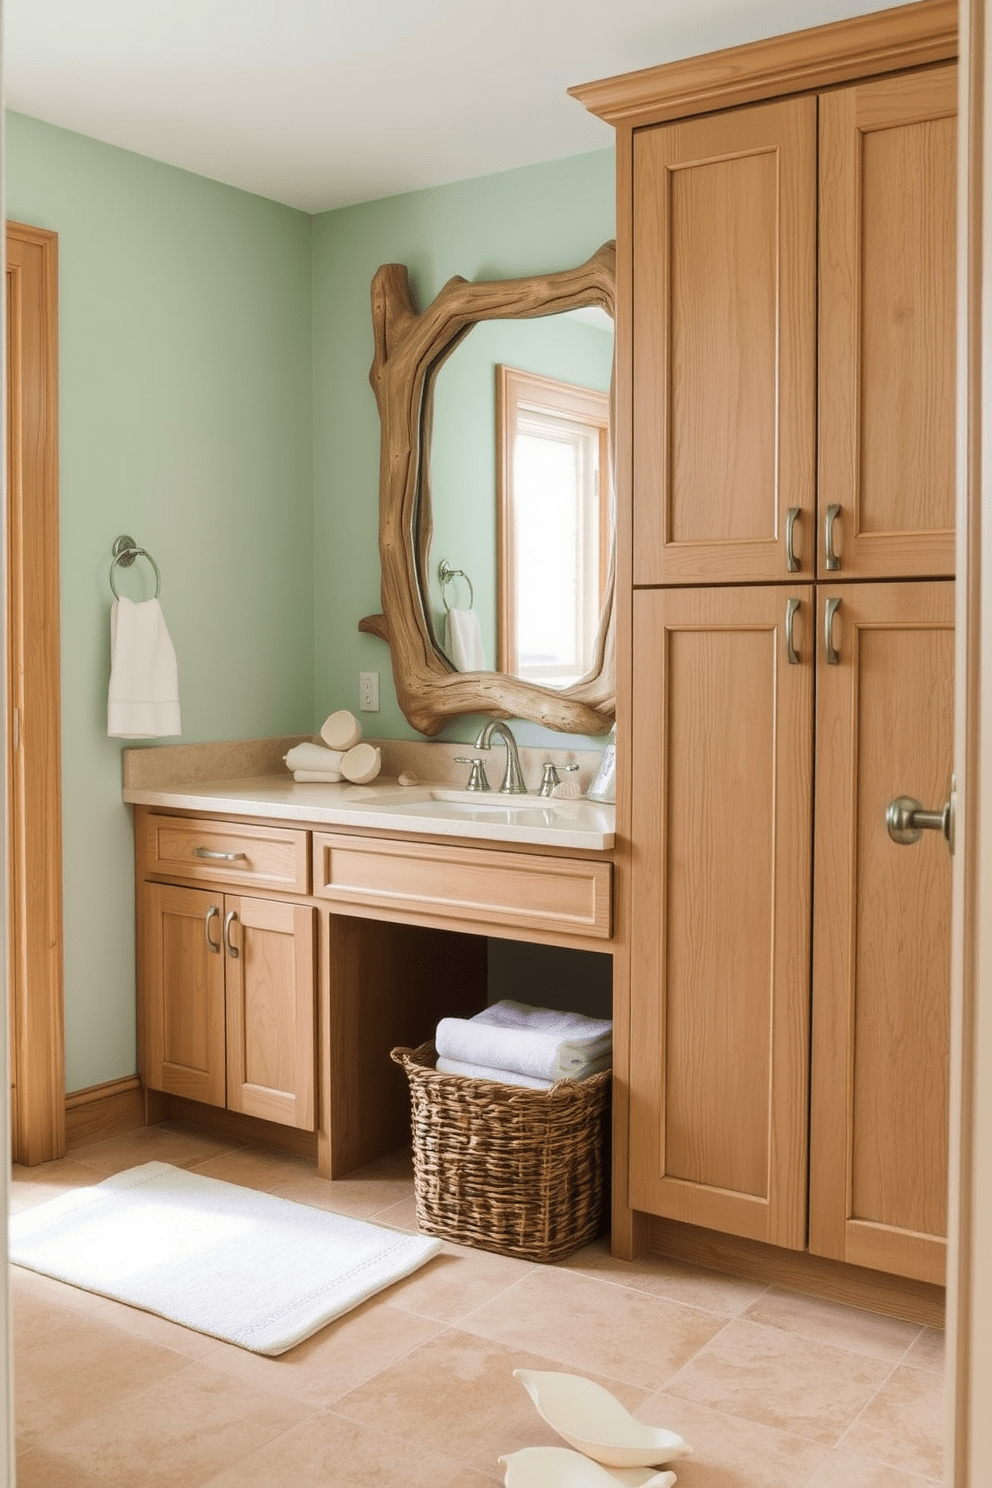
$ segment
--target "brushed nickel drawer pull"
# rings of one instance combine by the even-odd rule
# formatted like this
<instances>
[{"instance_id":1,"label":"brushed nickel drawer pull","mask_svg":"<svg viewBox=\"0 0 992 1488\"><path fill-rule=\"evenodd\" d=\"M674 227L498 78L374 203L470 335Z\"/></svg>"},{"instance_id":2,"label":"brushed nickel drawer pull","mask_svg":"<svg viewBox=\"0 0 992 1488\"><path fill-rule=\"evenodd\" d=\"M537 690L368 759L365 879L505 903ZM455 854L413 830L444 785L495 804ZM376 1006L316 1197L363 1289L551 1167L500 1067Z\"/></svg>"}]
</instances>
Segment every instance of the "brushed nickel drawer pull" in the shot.
<instances>
[{"instance_id":1,"label":"brushed nickel drawer pull","mask_svg":"<svg viewBox=\"0 0 992 1488\"><path fill-rule=\"evenodd\" d=\"M790 665L800 665L800 658L795 645L795 618L802 602L796 598L790 598L787 602L786 610L785 629L787 660Z\"/></svg>"},{"instance_id":2,"label":"brushed nickel drawer pull","mask_svg":"<svg viewBox=\"0 0 992 1488\"><path fill-rule=\"evenodd\" d=\"M799 572L800 563L795 550L795 529L801 515L801 507L789 507L786 526L786 548L787 570L791 573Z\"/></svg>"},{"instance_id":3,"label":"brushed nickel drawer pull","mask_svg":"<svg viewBox=\"0 0 992 1488\"><path fill-rule=\"evenodd\" d=\"M834 625L834 619L841 604L841 598L831 598L826 601L825 615L824 638L827 664L835 666L840 664L840 654L834 643L833 635Z\"/></svg>"},{"instance_id":4,"label":"brushed nickel drawer pull","mask_svg":"<svg viewBox=\"0 0 992 1488\"><path fill-rule=\"evenodd\" d=\"M245 860L247 856L245 852L226 852L210 850L204 847L195 847L192 854L198 858L225 861Z\"/></svg>"},{"instance_id":5,"label":"brushed nickel drawer pull","mask_svg":"<svg viewBox=\"0 0 992 1488\"><path fill-rule=\"evenodd\" d=\"M225 917L223 929L224 941L227 952L233 959L237 959L240 954L239 949L232 943L231 936L231 929L232 925L238 918L237 912L231 909Z\"/></svg>"},{"instance_id":6,"label":"brushed nickel drawer pull","mask_svg":"<svg viewBox=\"0 0 992 1488\"><path fill-rule=\"evenodd\" d=\"M898 796L890 802L886 811L886 823L889 837L898 845L913 845L921 839L924 830L935 830L942 833L952 854L954 849L953 814L954 800L952 796L937 810L925 810L919 801L909 796Z\"/></svg>"},{"instance_id":7,"label":"brushed nickel drawer pull","mask_svg":"<svg viewBox=\"0 0 992 1488\"><path fill-rule=\"evenodd\" d=\"M210 930L210 925L213 917L219 915L220 911L217 906L213 905L208 908L205 916L204 927L205 937L209 951L216 954L220 954L221 946L219 942L215 942L211 937Z\"/></svg>"},{"instance_id":8,"label":"brushed nickel drawer pull","mask_svg":"<svg viewBox=\"0 0 992 1488\"><path fill-rule=\"evenodd\" d=\"M841 563L840 557L835 548L835 525L841 513L841 505L835 503L827 506L825 524L825 546L826 570L835 571L840 569Z\"/></svg>"}]
</instances>

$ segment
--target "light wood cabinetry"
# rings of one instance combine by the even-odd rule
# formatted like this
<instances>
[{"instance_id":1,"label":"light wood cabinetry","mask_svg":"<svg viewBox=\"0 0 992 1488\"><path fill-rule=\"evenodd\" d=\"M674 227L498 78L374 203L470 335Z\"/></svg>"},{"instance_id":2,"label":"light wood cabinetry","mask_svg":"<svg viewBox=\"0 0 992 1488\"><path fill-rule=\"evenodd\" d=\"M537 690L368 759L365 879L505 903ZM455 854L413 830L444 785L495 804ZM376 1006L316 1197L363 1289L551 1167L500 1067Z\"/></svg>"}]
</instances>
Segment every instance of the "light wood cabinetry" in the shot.
<instances>
[{"instance_id":1,"label":"light wood cabinetry","mask_svg":"<svg viewBox=\"0 0 992 1488\"><path fill-rule=\"evenodd\" d=\"M796 1248L805 1241L811 864L810 859L813 677L810 585L794 589L647 590L635 594L634 642L637 665L632 761L639 788L632 908L635 933L631 1054L631 1202L635 1208ZM786 611L790 600L798 601L791 662Z\"/></svg>"},{"instance_id":2,"label":"light wood cabinetry","mask_svg":"<svg viewBox=\"0 0 992 1488\"><path fill-rule=\"evenodd\" d=\"M619 651L621 743L617 827L622 853L618 1002L629 1020L628 1084L617 1082L622 1167L615 1188L614 1246L626 1255L648 1240L650 1214L665 1232L696 1226L813 1253L820 1267L839 1261L929 1283L942 1282L946 1186L950 870L946 844L932 831L913 847L895 845L886 831L886 805L902 794L939 809L949 793L953 673L955 231L956 71L952 5L929 2L576 90L618 129ZM789 661L787 603L796 624Z\"/></svg>"},{"instance_id":3,"label":"light wood cabinetry","mask_svg":"<svg viewBox=\"0 0 992 1488\"><path fill-rule=\"evenodd\" d=\"M943 1282L947 1191L951 859L941 833L927 831L914 846L896 845L886 829L886 807L897 796L912 795L929 810L948 799L952 750L954 667L954 585L946 582L824 587L820 612L829 598L840 598L834 630L840 665L822 667L817 681L817 713L810 1221L810 1248L816 1253L930 1281Z\"/></svg>"}]
</instances>

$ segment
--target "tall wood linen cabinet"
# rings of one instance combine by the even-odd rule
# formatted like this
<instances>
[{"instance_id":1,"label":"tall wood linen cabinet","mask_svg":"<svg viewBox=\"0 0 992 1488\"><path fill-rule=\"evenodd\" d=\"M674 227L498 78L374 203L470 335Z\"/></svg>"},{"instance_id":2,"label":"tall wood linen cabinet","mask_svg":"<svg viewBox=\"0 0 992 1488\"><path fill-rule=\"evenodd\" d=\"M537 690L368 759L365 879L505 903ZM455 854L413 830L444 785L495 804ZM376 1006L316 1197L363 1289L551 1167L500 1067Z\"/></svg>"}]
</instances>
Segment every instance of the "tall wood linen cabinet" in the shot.
<instances>
[{"instance_id":1,"label":"tall wood linen cabinet","mask_svg":"<svg viewBox=\"0 0 992 1488\"><path fill-rule=\"evenodd\" d=\"M945 0L924 3L572 90L618 130L618 651L620 903L615 1249L628 1254L652 1231L650 1217L930 1282L944 1281L951 864L940 832L897 846L886 825L888 802L909 795L933 810L950 795L953 684L956 13Z\"/></svg>"}]
</instances>

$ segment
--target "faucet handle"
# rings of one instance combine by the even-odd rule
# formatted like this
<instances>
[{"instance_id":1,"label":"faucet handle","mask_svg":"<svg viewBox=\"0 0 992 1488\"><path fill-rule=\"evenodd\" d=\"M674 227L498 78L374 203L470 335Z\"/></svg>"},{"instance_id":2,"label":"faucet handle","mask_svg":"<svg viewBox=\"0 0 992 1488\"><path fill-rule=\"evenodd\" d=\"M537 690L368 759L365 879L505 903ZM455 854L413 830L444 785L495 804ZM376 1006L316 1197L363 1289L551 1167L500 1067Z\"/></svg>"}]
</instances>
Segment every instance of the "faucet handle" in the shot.
<instances>
[{"instance_id":1,"label":"faucet handle","mask_svg":"<svg viewBox=\"0 0 992 1488\"><path fill-rule=\"evenodd\" d=\"M469 764L471 768L465 790L482 792L489 791L491 788L486 775L484 761L479 757L455 757L455 763Z\"/></svg>"},{"instance_id":2,"label":"faucet handle","mask_svg":"<svg viewBox=\"0 0 992 1488\"><path fill-rule=\"evenodd\" d=\"M556 764L552 761L545 761L543 768L543 774L538 793L540 797L550 797L555 787L559 786L561 781Z\"/></svg>"}]
</instances>

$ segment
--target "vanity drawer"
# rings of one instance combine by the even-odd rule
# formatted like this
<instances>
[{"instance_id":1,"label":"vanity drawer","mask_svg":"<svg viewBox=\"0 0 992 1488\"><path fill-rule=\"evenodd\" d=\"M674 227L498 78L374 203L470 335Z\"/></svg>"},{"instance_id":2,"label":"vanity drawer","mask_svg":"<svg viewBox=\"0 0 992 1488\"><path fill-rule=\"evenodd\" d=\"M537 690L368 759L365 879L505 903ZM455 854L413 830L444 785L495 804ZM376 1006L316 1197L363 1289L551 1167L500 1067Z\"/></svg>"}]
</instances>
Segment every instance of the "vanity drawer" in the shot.
<instances>
[{"instance_id":1,"label":"vanity drawer","mask_svg":"<svg viewBox=\"0 0 992 1488\"><path fill-rule=\"evenodd\" d=\"M308 892L308 832L301 830L252 826L208 819L184 818L151 813L146 818L144 844L144 872L147 876L278 889L303 894Z\"/></svg>"},{"instance_id":2,"label":"vanity drawer","mask_svg":"<svg viewBox=\"0 0 992 1488\"><path fill-rule=\"evenodd\" d=\"M341 904L401 910L439 917L608 940L612 932L612 864L588 860L388 840L314 832L314 895Z\"/></svg>"}]
</instances>

